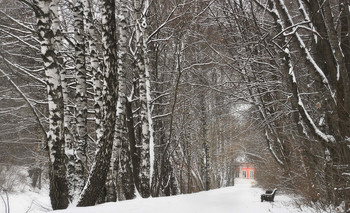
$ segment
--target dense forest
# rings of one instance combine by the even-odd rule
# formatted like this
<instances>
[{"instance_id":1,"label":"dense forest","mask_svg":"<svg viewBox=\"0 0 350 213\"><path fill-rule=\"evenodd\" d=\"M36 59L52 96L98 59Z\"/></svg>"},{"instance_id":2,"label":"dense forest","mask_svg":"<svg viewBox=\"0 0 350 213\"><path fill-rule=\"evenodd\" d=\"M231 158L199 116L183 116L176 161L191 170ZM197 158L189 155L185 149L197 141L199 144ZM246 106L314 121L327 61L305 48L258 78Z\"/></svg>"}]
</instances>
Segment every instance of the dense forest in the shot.
<instances>
[{"instance_id":1,"label":"dense forest","mask_svg":"<svg viewBox=\"0 0 350 213\"><path fill-rule=\"evenodd\" d=\"M264 187L277 187L303 196L306 200L324 206L343 204L350 207L350 2L345 0L103 0L0 0L0 175L13 166L27 166L34 174L41 173L49 179L52 209L65 209L71 202L81 206L90 206L99 203L132 199L139 195L145 198L190 193L233 185L238 158L256 164L256 180Z\"/></svg>"}]
</instances>

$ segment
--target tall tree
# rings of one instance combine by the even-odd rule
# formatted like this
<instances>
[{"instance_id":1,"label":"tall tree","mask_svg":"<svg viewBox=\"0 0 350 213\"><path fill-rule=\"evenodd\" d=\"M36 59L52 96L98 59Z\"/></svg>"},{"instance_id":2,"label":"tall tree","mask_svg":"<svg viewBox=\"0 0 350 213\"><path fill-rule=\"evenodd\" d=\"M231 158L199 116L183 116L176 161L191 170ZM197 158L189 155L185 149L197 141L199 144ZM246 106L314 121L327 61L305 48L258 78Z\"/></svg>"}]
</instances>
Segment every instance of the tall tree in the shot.
<instances>
[{"instance_id":1,"label":"tall tree","mask_svg":"<svg viewBox=\"0 0 350 213\"><path fill-rule=\"evenodd\" d=\"M36 14L38 20L37 24L42 56L44 64L46 77L47 77L47 86L49 110L49 119L50 123L49 130L47 133L47 146L50 158L50 195L52 207L54 209L66 209L69 203L68 198L68 190L66 177L65 152L64 127L64 112L62 88L61 83L61 79L56 51L54 48L55 37L60 33L59 22L57 21L58 17L57 5L58 1L45 0L33 1Z\"/></svg>"},{"instance_id":2,"label":"tall tree","mask_svg":"<svg viewBox=\"0 0 350 213\"><path fill-rule=\"evenodd\" d=\"M83 188L88 175L87 158L87 94L86 71L85 48L85 40L83 8L83 2L80 0L73 0L74 26L75 50L75 58L76 86L76 125L77 127L76 134L77 132L76 151L75 174L77 182L76 187L79 193Z\"/></svg>"},{"instance_id":3,"label":"tall tree","mask_svg":"<svg viewBox=\"0 0 350 213\"><path fill-rule=\"evenodd\" d=\"M117 92L118 85L116 80L117 78L116 37L115 0L104 0L101 2L102 18L102 30L104 73L104 86L102 94L103 109L102 114L102 119L103 132L99 140L94 163L91 169L89 178L78 203L78 206L89 206L94 205L104 186L109 168L115 129L115 123Z\"/></svg>"},{"instance_id":4,"label":"tall tree","mask_svg":"<svg viewBox=\"0 0 350 213\"><path fill-rule=\"evenodd\" d=\"M141 127L140 154L140 172L139 174L140 178L139 191L142 197L149 197L151 193L151 186L153 171L154 158L153 143L154 145L153 136L151 107L150 80L150 73L152 68L150 60L150 50L148 46L148 32L147 13L149 9L149 4L148 0L144 1L135 0L134 5L135 37L136 48L135 57L135 61L139 77L139 81L140 123Z\"/></svg>"},{"instance_id":5,"label":"tall tree","mask_svg":"<svg viewBox=\"0 0 350 213\"><path fill-rule=\"evenodd\" d=\"M118 53L118 66L119 84L118 93L119 95L117 113L117 126L116 124L117 132L116 139L121 141L115 143L121 144L120 157L120 177L125 198L128 199L133 199L135 196L135 189L133 175L132 162L130 148L132 144L128 136L127 121L133 118L127 118L127 104L128 100L127 93L127 84L126 80L127 68L126 64L128 60L127 56L128 52L128 28L130 20L130 15L128 8L130 5L130 1L126 0L121 0L119 10L119 33L118 46L119 44Z\"/></svg>"},{"instance_id":6,"label":"tall tree","mask_svg":"<svg viewBox=\"0 0 350 213\"><path fill-rule=\"evenodd\" d=\"M128 134L128 120L134 118L127 118L127 107L128 103L127 90L127 80L126 76L128 67L127 65L128 57L127 58L129 40L128 38L129 34L128 30L130 19L130 14L128 8L131 1L125 0L121 0L118 5L119 6L118 13L118 35L119 33L118 42L118 57L117 61L118 65L117 69L118 73L118 80L119 84L118 91L118 97L116 117L115 136L112 151L111 167L109 173L107 191L107 200L116 200L117 195L119 200L124 199L133 199L135 195L134 175L133 170L130 147L132 146L130 141L129 134L134 134L132 128ZM116 195L116 190L120 194Z\"/></svg>"}]
</instances>

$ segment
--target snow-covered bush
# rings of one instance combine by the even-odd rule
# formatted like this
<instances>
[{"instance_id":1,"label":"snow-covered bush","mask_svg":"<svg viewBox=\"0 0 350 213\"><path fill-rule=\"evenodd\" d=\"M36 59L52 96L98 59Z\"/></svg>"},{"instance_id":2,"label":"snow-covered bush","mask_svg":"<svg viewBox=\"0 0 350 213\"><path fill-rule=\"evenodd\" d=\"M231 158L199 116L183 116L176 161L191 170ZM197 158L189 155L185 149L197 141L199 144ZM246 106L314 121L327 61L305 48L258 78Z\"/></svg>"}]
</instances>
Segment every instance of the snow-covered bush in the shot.
<instances>
[{"instance_id":1,"label":"snow-covered bush","mask_svg":"<svg viewBox=\"0 0 350 213\"><path fill-rule=\"evenodd\" d=\"M27 183L28 174L25 168L16 166L2 166L4 165L0 166L0 188L7 191L8 192L21 192L27 186L28 182Z\"/></svg>"}]
</instances>

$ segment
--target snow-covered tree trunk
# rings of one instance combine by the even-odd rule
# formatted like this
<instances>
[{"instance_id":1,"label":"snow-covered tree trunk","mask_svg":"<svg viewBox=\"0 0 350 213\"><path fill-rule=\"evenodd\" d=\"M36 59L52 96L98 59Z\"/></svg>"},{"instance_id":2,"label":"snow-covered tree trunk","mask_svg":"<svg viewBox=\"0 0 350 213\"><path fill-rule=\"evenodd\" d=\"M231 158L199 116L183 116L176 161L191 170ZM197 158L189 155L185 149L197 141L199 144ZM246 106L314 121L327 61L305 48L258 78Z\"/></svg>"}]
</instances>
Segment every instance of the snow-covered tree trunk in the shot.
<instances>
[{"instance_id":1,"label":"snow-covered tree trunk","mask_svg":"<svg viewBox=\"0 0 350 213\"><path fill-rule=\"evenodd\" d=\"M150 77L151 67L149 55L149 49L147 43L148 43L146 14L149 6L148 1L144 1L134 0L135 20L135 24L136 30L135 34L136 40L136 53L135 58L137 67L139 74L139 90L140 112L141 132L141 136L140 159L141 157L140 166L140 186L139 186L141 197L149 197L151 192L151 186L153 171L153 163L154 159L153 146L153 135L152 124L151 109L150 102L151 104L150 87Z\"/></svg>"},{"instance_id":2,"label":"snow-covered tree trunk","mask_svg":"<svg viewBox=\"0 0 350 213\"><path fill-rule=\"evenodd\" d=\"M121 184L119 191L124 194L118 196L118 198L133 199L135 196L135 190L132 167L132 164L130 156L130 144L127 129L127 125L126 106L127 102L126 77L126 67L128 47L128 42L129 42L127 29L129 24L128 0L120 0L119 4L118 19L118 30L119 34L118 45L118 75L119 79L117 111L116 116L116 124L114 144L111 162L110 175L112 180ZM108 196L108 189L107 191L107 198Z\"/></svg>"},{"instance_id":3,"label":"snow-covered tree trunk","mask_svg":"<svg viewBox=\"0 0 350 213\"><path fill-rule=\"evenodd\" d=\"M54 44L61 78L61 82L64 106L64 128L65 148L65 152L67 156L67 181L70 199L71 201L74 196L73 190L75 186L75 164L76 158L74 153L75 147L74 149L75 143L75 133L73 125L74 118L71 111L72 106L70 103L69 98L68 79L67 70L64 64L65 59L62 53L64 50L62 39L62 35L60 27L60 19L62 19L62 14L61 9L59 5L59 0L55 0L55 4L51 5L52 10L57 11L57 17L52 17L53 23L57 23L52 26L54 31L56 32L55 40ZM56 8L53 8L53 5L55 5Z\"/></svg>"},{"instance_id":4,"label":"snow-covered tree trunk","mask_svg":"<svg viewBox=\"0 0 350 213\"><path fill-rule=\"evenodd\" d=\"M299 95L298 87L294 73L294 69L292 60L292 56L290 51L291 47L290 45L285 45L290 42L287 36L281 35L282 39L278 42L280 46L285 46L285 50L280 53L282 59L281 70L282 74L286 81L286 86L285 91L292 94L290 98L291 107L294 111L292 117L297 127L298 134L306 136L299 139L301 143L308 147L310 146L307 136L305 134L304 129L302 122L301 117L298 111L298 99ZM308 192L308 196L313 200L317 200L317 194L314 187L312 187L315 183L315 166L310 162L306 160L307 156L307 152L303 149L298 149L298 154L300 158L302 171L304 172L306 182L304 186L306 186L305 188ZM284 31L289 22L284 23L279 14L275 12L277 11L275 4L271 3L270 6L271 11L276 11L271 13L274 19L277 28L280 32Z\"/></svg>"},{"instance_id":5,"label":"snow-covered tree trunk","mask_svg":"<svg viewBox=\"0 0 350 213\"><path fill-rule=\"evenodd\" d=\"M74 118L71 111L72 106L69 100L69 91L68 86L67 69L63 66L60 71L63 96L64 106L64 126L65 148L65 152L67 156L67 177L70 200L72 200L74 196L75 180L75 164L76 158L74 152L75 148L75 141L73 124Z\"/></svg>"},{"instance_id":6,"label":"snow-covered tree trunk","mask_svg":"<svg viewBox=\"0 0 350 213\"><path fill-rule=\"evenodd\" d=\"M312 49L315 53L309 50L301 32L298 32L292 16L285 1L279 0L269 2L275 6L270 12L280 19L275 23L280 25L281 34L285 39L284 43L287 44L291 40L286 36L291 36L296 41L283 48L288 67L288 71L285 72L289 79L290 87L292 94L292 107L297 110L301 117L300 123L295 115L295 121L298 122L299 131L304 133L310 132L313 137L320 141L325 152L325 163L323 184L327 192L328 200L334 203L339 204L347 194L347 190L334 190L336 187L343 186L347 178L343 177L344 170L336 167L339 165L348 165L350 160L349 157L349 150L342 141L348 137L349 115L348 111L349 107L349 77L345 61L347 56L346 51L349 48L342 49L342 35L348 34L348 20L345 21L345 30L340 27L337 33L334 23L335 18L333 12L331 1L322 2L322 7L320 7L321 1L314 1L299 3L299 9L303 11L303 15L306 21L312 20L308 25L315 28L319 36L313 39L314 44ZM289 47L296 49L301 56L303 56L308 69L319 80L320 84L316 84L318 93L323 95L320 99L319 110L323 112L325 116L325 128L315 122L313 116L307 108L307 100L303 100L301 91L302 86L299 82L296 70L297 64L293 59ZM349 7L339 10L341 20L342 14L345 14ZM310 17L304 8L304 3L308 7L309 13L314 14ZM304 161L307 169L312 168L308 162ZM299 124L306 123L307 129ZM312 175L312 170L307 172ZM345 5L341 3L339 8ZM289 28L292 32L287 32Z\"/></svg>"},{"instance_id":7,"label":"snow-covered tree trunk","mask_svg":"<svg viewBox=\"0 0 350 213\"><path fill-rule=\"evenodd\" d=\"M347 184L350 179L345 173L349 173L350 169L335 168L340 165L345 165L350 166L350 151L349 142L343 143L342 141L349 140L350 136L350 70L349 61L350 57L349 42L350 24L349 1L339 1L339 17L333 12L333 8L332 2L328 1L324 3L323 10L323 18L326 26L328 42L331 48L332 58L334 58L335 66L332 70L336 70L336 82L335 82L337 105L336 107L338 116L334 119L338 124L339 130L329 125L332 132L331 133L337 141L337 145L331 144L325 149L326 157L326 163L328 171L329 181L327 182L334 182L334 185L330 184L330 190L334 190L334 202L337 206L344 201L346 206L350 206L350 191L348 190L349 184ZM341 28L335 24L339 18ZM342 189L340 190L333 189L339 187ZM329 151L329 156L327 156L327 151Z\"/></svg>"},{"instance_id":8,"label":"snow-covered tree trunk","mask_svg":"<svg viewBox=\"0 0 350 213\"><path fill-rule=\"evenodd\" d=\"M60 72L54 47L55 40L55 36L60 33L59 30L58 21L52 21L53 19L58 20L57 3L59 1L43 0L36 0L33 2L37 9L36 11L38 32L41 49L41 54L43 59L47 84L49 112L49 130L47 133L48 148L50 164L49 172L50 182L50 197L53 210L54 209L62 209L67 208L69 201L68 196L69 198L66 176L66 162L64 132L64 107L62 89Z\"/></svg>"},{"instance_id":9,"label":"snow-covered tree trunk","mask_svg":"<svg viewBox=\"0 0 350 213\"><path fill-rule=\"evenodd\" d=\"M87 182L79 200L78 206L88 206L95 205L97 199L102 191L109 170L115 126L116 105L117 97L117 82L116 39L115 1L113 0L101 0L102 22L102 37L103 47L104 73L104 86L102 98L104 108L103 111L103 134L97 138L99 138L95 161L93 165Z\"/></svg>"},{"instance_id":10,"label":"snow-covered tree trunk","mask_svg":"<svg viewBox=\"0 0 350 213\"><path fill-rule=\"evenodd\" d=\"M99 141L101 136L103 132L102 121L102 114L103 104L102 100L103 80L102 66L100 64L98 56L97 41L95 29L93 23L93 16L91 10L91 5L88 0L83 0L84 15L86 26L85 28L87 32L88 49L89 53L90 61L91 72L93 76L94 104L96 130L97 139L95 140Z\"/></svg>"},{"instance_id":11,"label":"snow-covered tree trunk","mask_svg":"<svg viewBox=\"0 0 350 213\"><path fill-rule=\"evenodd\" d=\"M80 193L84 186L88 175L87 166L87 95L86 74L85 51L84 27L83 6L82 0L73 0L74 26L75 50L75 60L76 88L76 126L77 130L76 143L76 149L75 176L76 174L75 181L76 194Z\"/></svg>"},{"instance_id":12,"label":"snow-covered tree trunk","mask_svg":"<svg viewBox=\"0 0 350 213\"><path fill-rule=\"evenodd\" d=\"M333 135L327 135L318 128L317 127L313 121L304 107L302 101L300 101L299 103L298 101L299 108L299 112L303 119L306 124L310 127L310 131L318 138L322 141L326 143L331 142L335 139ZM294 35L297 40L299 44L297 46L302 53L303 51L305 55L308 60L311 64L313 69L317 70L317 71L322 78L322 82L326 84L327 87L330 87L327 79L321 68L317 65L310 53L307 49L304 42L303 41L297 31L296 33L295 31ZM286 6L282 0L275 0L275 7L278 12L277 16L278 15L284 25L285 28L289 27L294 25L291 16L288 11ZM298 99L301 97L297 97Z\"/></svg>"},{"instance_id":13,"label":"snow-covered tree trunk","mask_svg":"<svg viewBox=\"0 0 350 213\"><path fill-rule=\"evenodd\" d=\"M331 6L331 4L328 0L323 6L324 14L324 20L327 31L328 39L335 61L335 67L336 73L337 85L342 86L337 91L338 102L337 108L339 116L340 122L340 127L344 127L346 126L344 134L349 137L350 127L350 112L346 110L350 109L350 84L349 71L347 70L344 53L349 52L348 47L344 47L344 52L341 46L341 41L348 41L348 35L346 35L349 31L347 21L343 22L342 25L343 28L340 30L342 34L342 38L338 39L338 33L334 24L336 17L333 17ZM344 18L347 18L346 11L350 8L344 8L344 2L342 2L343 10L340 15ZM345 30L343 29L345 26Z\"/></svg>"},{"instance_id":14,"label":"snow-covered tree trunk","mask_svg":"<svg viewBox=\"0 0 350 213\"><path fill-rule=\"evenodd\" d=\"M135 193L136 193L139 181L139 176L140 158L139 151L137 147L137 142L136 135L137 131L135 127L136 126L134 120L135 115L132 108L133 102L128 100L130 99L131 100L135 98L136 97L135 93L137 93L137 86L135 78L133 83L132 90L132 91L126 102L126 119L128 135L130 154L129 154L132 166L131 165L132 170L132 174L135 187Z\"/></svg>"}]
</instances>

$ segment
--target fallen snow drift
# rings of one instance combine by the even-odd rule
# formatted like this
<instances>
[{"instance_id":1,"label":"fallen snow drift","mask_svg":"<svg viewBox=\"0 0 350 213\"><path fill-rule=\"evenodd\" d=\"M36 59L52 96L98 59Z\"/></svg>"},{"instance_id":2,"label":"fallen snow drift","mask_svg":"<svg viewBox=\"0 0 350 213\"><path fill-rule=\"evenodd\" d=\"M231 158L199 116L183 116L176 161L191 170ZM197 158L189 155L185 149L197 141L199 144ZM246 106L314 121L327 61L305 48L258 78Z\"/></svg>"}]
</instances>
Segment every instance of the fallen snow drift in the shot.
<instances>
[{"instance_id":1,"label":"fallen snow drift","mask_svg":"<svg viewBox=\"0 0 350 213\"><path fill-rule=\"evenodd\" d=\"M235 213L284 213L305 212L310 213L315 211L311 209L298 207L295 206L295 200L288 196L276 193L275 202L260 202L260 196L263 192L262 189L253 187L252 188L250 180L246 181L238 179L234 187L230 187L202 192L186 195L181 195L169 197L152 198L144 199L137 199L112 203L107 203L92 207L71 207L65 210L55 211L53 213L113 213L117 212L128 213L183 213Z\"/></svg>"},{"instance_id":2,"label":"fallen snow drift","mask_svg":"<svg viewBox=\"0 0 350 213\"><path fill-rule=\"evenodd\" d=\"M9 202L9 209L10 213L40 213L47 212L51 210L52 210L50 202L48 189L37 190L32 190L26 189L27 191L20 192L14 193L10 193L8 194ZM6 194L2 193L1 195L4 200L0 199L0 213L6 213L8 212L4 209L6 208L8 204L7 202L7 198Z\"/></svg>"}]
</instances>

